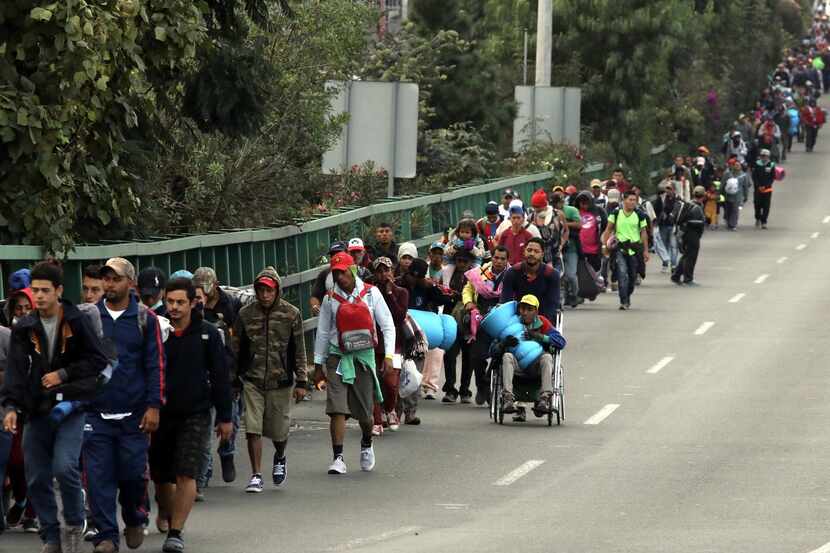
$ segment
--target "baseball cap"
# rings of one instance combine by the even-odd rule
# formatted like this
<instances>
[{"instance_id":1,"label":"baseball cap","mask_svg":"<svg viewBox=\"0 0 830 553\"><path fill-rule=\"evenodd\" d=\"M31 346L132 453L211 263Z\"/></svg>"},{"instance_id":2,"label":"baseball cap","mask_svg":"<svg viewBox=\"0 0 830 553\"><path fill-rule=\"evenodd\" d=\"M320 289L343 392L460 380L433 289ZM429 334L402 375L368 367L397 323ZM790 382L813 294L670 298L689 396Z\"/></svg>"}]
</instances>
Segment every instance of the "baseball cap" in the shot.
<instances>
[{"instance_id":1,"label":"baseball cap","mask_svg":"<svg viewBox=\"0 0 830 553\"><path fill-rule=\"evenodd\" d=\"M254 286L259 285L263 285L268 287L274 289L278 287L277 281L272 278L268 276L261 276L254 281Z\"/></svg>"},{"instance_id":2,"label":"baseball cap","mask_svg":"<svg viewBox=\"0 0 830 553\"><path fill-rule=\"evenodd\" d=\"M149 267L140 271L137 278L137 288L141 296L155 296L159 294L166 284L166 276L162 270L156 267Z\"/></svg>"},{"instance_id":3,"label":"baseball cap","mask_svg":"<svg viewBox=\"0 0 830 553\"><path fill-rule=\"evenodd\" d=\"M121 276L133 281L136 279L136 273L133 264L125 258L118 257L114 257L107 260L107 261L101 270L102 275L106 271L110 270L119 276Z\"/></svg>"},{"instance_id":4,"label":"baseball cap","mask_svg":"<svg viewBox=\"0 0 830 553\"><path fill-rule=\"evenodd\" d=\"M564 192L565 188L564 187L560 185L557 185L552 188L552 192Z\"/></svg>"},{"instance_id":5,"label":"baseball cap","mask_svg":"<svg viewBox=\"0 0 830 553\"><path fill-rule=\"evenodd\" d=\"M329 255L333 255L337 253L346 251L347 247L346 243L342 241L336 241L331 244L329 250Z\"/></svg>"},{"instance_id":6,"label":"baseball cap","mask_svg":"<svg viewBox=\"0 0 830 553\"><path fill-rule=\"evenodd\" d=\"M214 288L218 285L218 278L213 268L209 267L201 267L196 269L193 276L193 285L197 288L202 288L205 294L209 296L213 293Z\"/></svg>"},{"instance_id":7,"label":"baseball cap","mask_svg":"<svg viewBox=\"0 0 830 553\"><path fill-rule=\"evenodd\" d=\"M693 195L696 197L701 197L706 195L706 191L704 187L702 186L695 186L693 190Z\"/></svg>"},{"instance_id":8,"label":"baseball cap","mask_svg":"<svg viewBox=\"0 0 830 553\"><path fill-rule=\"evenodd\" d=\"M509 213L512 217L512 215L524 215L524 212L521 206L513 206L509 208Z\"/></svg>"},{"instance_id":9,"label":"baseball cap","mask_svg":"<svg viewBox=\"0 0 830 553\"><path fill-rule=\"evenodd\" d=\"M192 280L194 275L189 271L185 269L179 269L170 275L170 280L182 278Z\"/></svg>"},{"instance_id":10,"label":"baseball cap","mask_svg":"<svg viewBox=\"0 0 830 553\"><path fill-rule=\"evenodd\" d=\"M570 185L565 189L565 193L571 195L569 194L574 194L578 191L577 190L576 186L572 185Z\"/></svg>"},{"instance_id":11,"label":"baseball cap","mask_svg":"<svg viewBox=\"0 0 830 553\"><path fill-rule=\"evenodd\" d=\"M515 196L515 194L513 190L508 188L509 189L504 190L503 195L503 197L507 197L514 198Z\"/></svg>"},{"instance_id":12,"label":"baseball cap","mask_svg":"<svg viewBox=\"0 0 830 553\"><path fill-rule=\"evenodd\" d=\"M602 182L598 179L593 179L590 184L591 188L602 188Z\"/></svg>"},{"instance_id":13,"label":"baseball cap","mask_svg":"<svg viewBox=\"0 0 830 553\"><path fill-rule=\"evenodd\" d=\"M442 242L438 241L431 243L429 250L430 251L437 249L439 249L443 252L446 248L446 245Z\"/></svg>"},{"instance_id":14,"label":"baseball cap","mask_svg":"<svg viewBox=\"0 0 830 553\"><path fill-rule=\"evenodd\" d=\"M528 294L522 297L519 303L522 304L529 305L538 309L540 305L538 298L534 295Z\"/></svg>"},{"instance_id":15,"label":"baseball cap","mask_svg":"<svg viewBox=\"0 0 830 553\"><path fill-rule=\"evenodd\" d=\"M337 271L335 270L343 271L347 270L354 265L354 260L348 253L344 252L339 252L334 255L330 261L330 265L331 271Z\"/></svg>"},{"instance_id":16,"label":"baseball cap","mask_svg":"<svg viewBox=\"0 0 830 553\"><path fill-rule=\"evenodd\" d=\"M418 278L422 278L426 277L428 269L428 265L426 261L420 258L415 258L410 266L408 271L413 277Z\"/></svg>"},{"instance_id":17,"label":"baseball cap","mask_svg":"<svg viewBox=\"0 0 830 553\"><path fill-rule=\"evenodd\" d=\"M489 215L493 214L497 214L499 211L499 207L498 203L494 201L490 201L485 207L485 213Z\"/></svg>"},{"instance_id":18,"label":"baseball cap","mask_svg":"<svg viewBox=\"0 0 830 553\"><path fill-rule=\"evenodd\" d=\"M385 256L381 256L376 259L372 262L372 268L375 272L380 266L384 266L390 269L392 269L394 265L391 259Z\"/></svg>"},{"instance_id":19,"label":"baseball cap","mask_svg":"<svg viewBox=\"0 0 830 553\"><path fill-rule=\"evenodd\" d=\"M770 156L770 150L768 149L761 149L759 154L761 155L759 156Z\"/></svg>"},{"instance_id":20,"label":"baseball cap","mask_svg":"<svg viewBox=\"0 0 830 553\"><path fill-rule=\"evenodd\" d=\"M31 283L31 270L23 268L16 271L11 274L9 280L9 287L11 291L21 290L30 287Z\"/></svg>"},{"instance_id":21,"label":"baseball cap","mask_svg":"<svg viewBox=\"0 0 830 553\"><path fill-rule=\"evenodd\" d=\"M347 251L364 251L365 247L362 239L358 238L353 238L348 241Z\"/></svg>"}]
</instances>

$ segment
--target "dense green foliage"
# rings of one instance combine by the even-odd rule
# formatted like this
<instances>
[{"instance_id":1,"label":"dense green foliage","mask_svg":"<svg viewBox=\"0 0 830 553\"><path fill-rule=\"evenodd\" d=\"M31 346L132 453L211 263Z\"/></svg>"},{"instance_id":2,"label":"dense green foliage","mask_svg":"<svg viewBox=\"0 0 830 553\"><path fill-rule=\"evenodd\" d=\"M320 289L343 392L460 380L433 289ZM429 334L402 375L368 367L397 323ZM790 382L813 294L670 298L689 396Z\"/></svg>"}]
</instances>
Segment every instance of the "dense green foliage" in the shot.
<instances>
[{"instance_id":1,"label":"dense green foliage","mask_svg":"<svg viewBox=\"0 0 830 553\"><path fill-rule=\"evenodd\" d=\"M410 3L412 19L399 33L376 36L378 13L366 3L349 0L66 0L17 0L0 3L0 242L40 243L59 253L79 240L111 239L277 224L327 208L370 202L385 190L385 177L370 164L340 176L320 174L320 158L338 136L344 119L329 117L327 81L353 78L416 81L421 90L418 178L395 183L400 193L442 189L475 179L554 168L560 180L577 180L585 160L624 163L639 182L645 182L651 145L665 143L678 152L715 141L739 112L748 108L786 45L803 35L812 2L804 0L554 0L554 84L583 87L583 151L541 143L518 155L510 153L515 85L522 84L524 36L528 35L528 78L534 80L536 0L418 0Z\"/></svg>"}]
</instances>

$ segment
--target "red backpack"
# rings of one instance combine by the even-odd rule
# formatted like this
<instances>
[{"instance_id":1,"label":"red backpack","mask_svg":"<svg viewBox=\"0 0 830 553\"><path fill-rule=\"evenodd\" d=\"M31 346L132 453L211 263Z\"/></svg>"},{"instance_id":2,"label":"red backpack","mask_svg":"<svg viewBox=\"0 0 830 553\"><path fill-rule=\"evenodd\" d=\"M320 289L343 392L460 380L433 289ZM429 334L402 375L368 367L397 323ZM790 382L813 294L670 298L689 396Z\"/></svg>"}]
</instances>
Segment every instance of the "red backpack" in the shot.
<instances>
[{"instance_id":1,"label":"red backpack","mask_svg":"<svg viewBox=\"0 0 830 553\"><path fill-rule=\"evenodd\" d=\"M355 302L351 303L346 299L332 291L329 296L340 304L336 316L336 326L339 338L339 345L342 352L349 353L374 348L377 344L374 320L367 304L363 299L372 287L364 283L364 288L359 294Z\"/></svg>"}]
</instances>

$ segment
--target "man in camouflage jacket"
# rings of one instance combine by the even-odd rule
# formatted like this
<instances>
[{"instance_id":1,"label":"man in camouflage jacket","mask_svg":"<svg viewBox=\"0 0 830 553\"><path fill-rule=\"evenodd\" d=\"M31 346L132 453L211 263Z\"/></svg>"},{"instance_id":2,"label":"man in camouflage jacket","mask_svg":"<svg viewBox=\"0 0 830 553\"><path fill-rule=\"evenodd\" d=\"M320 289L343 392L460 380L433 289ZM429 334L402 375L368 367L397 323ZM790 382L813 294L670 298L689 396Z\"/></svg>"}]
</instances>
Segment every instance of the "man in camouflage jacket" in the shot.
<instances>
[{"instance_id":1,"label":"man in camouflage jacket","mask_svg":"<svg viewBox=\"0 0 830 553\"><path fill-rule=\"evenodd\" d=\"M242 308L234 324L232 344L237 360L238 372L233 381L241 382L246 435L253 474L246 489L250 493L260 493L263 488L261 470L262 436L272 440L276 450L273 461L272 478L275 486L280 486L286 479L286 461L285 452L288 436L292 393L297 402L306 394L307 370L302 315L298 309L280 296L280 278L275 269L269 266L262 270L255 279L254 286L257 301Z\"/></svg>"}]
</instances>

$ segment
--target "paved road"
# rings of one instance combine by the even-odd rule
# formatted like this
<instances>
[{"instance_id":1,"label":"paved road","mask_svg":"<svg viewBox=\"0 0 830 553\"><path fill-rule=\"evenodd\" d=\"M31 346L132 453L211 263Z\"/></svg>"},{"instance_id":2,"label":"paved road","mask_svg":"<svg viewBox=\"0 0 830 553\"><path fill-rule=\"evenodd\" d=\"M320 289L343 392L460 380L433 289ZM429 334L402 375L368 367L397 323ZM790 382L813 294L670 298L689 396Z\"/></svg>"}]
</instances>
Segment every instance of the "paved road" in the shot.
<instances>
[{"instance_id":1,"label":"paved road","mask_svg":"<svg viewBox=\"0 0 830 553\"><path fill-rule=\"evenodd\" d=\"M696 289L676 288L652 264L650 276L634 296L632 311L618 312L616 298L610 295L566 315L568 419L563 427L550 429L535 421L522 426L494 426L480 407L431 403L422 407L423 424L377 440L378 467L372 475L358 472L358 431L350 430L345 453L352 472L341 479L325 475L330 453L321 397L297 409L299 427L290 439L287 488L252 496L242 493L248 463L239 455L240 479L230 486L215 482L205 503L197 505L184 535L190 552L211 553L362 551L367 552L647 552L699 552L808 553L830 541L830 477L826 468L830 452L830 391L825 354L828 269L830 265L830 201L823 178L830 170L830 146L820 141L816 154L793 154L786 183L777 185L769 231L753 230L751 206L743 211L740 232L708 232L704 239ZM37 538L13 532L0 536L0 552L38 552ZM610 404L619 406L597 425L583 424ZM494 485L516 469L531 470L507 485ZM163 538L153 532L143 550L159 550Z\"/></svg>"}]
</instances>

